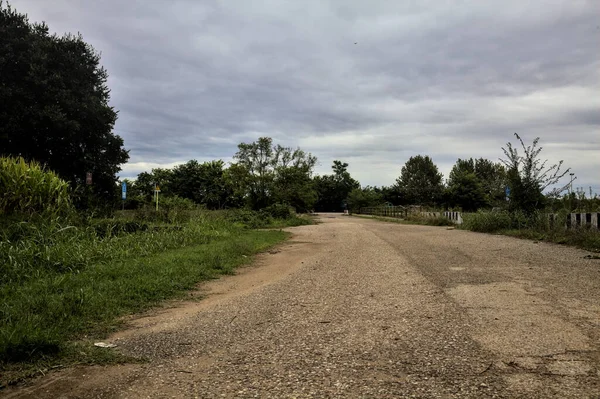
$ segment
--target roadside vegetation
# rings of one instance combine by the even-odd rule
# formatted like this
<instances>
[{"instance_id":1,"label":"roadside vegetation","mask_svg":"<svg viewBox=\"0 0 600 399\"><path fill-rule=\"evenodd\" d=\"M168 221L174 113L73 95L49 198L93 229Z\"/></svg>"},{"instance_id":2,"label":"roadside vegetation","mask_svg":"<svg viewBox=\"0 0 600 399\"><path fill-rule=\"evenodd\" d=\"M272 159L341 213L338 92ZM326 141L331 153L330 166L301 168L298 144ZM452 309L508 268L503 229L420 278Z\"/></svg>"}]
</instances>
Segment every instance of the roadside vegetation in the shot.
<instances>
[{"instance_id":1,"label":"roadside vegetation","mask_svg":"<svg viewBox=\"0 0 600 399\"><path fill-rule=\"evenodd\" d=\"M600 230L590 226L585 226L566 228L564 222L567 218L566 212L562 211L556 214L550 214L542 211L529 214L521 212L510 212L506 211L490 212L482 212L463 214L463 223L460 228L477 232L501 234L522 238L574 246L594 252L600 252Z\"/></svg>"},{"instance_id":2,"label":"roadside vegetation","mask_svg":"<svg viewBox=\"0 0 600 399\"><path fill-rule=\"evenodd\" d=\"M232 273L235 267L248 262L252 255L284 240L288 235L279 228L312 223L309 218L299 217L287 205L272 205L261 210L237 209L210 211L189 200L173 196L165 198L158 210L150 203L141 204L137 210L115 211L111 217L94 218L90 212L78 211L71 200L68 184L36 163L17 158L0 157L0 180L3 190L0 196L0 351L0 386L58 365L120 361L125 360L93 347L94 340L100 339L120 325L120 317L159 304L166 299L179 297L201 281Z\"/></svg>"},{"instance_id":3,"label":"roadside vegetation","mask_svg":"<svg viewBox=\"0 0 600 399\"><path fill-rule=\"evenodd\" d=\"M461 212L463 223L456 227L477 232L502 234L523 238L575 246L595 252L600 252L600 230L585 220L577 226L568 221L568 214L600 212L600 198L590 190L588 196L582 188L572 191L572 179L567 185L559 181L572 170L563 168L562 161L549 166L539 157L542 150L537 139L530 145L526 145L519 135L515 134L519 145L515 146L509 142L503 149L504 159L495 164L485 159L458 160L453 168L447 185L441 185L441 175L429 157L415 156L407 161L395 188L398 198L412 197L403 203L404 208L391 208L393 201L386 201L383 206L373 208L374 204L383 202L383 192L373 188L350 192L349 202L355 212L366 211L370 213L386 214L391 209L406 223L444 225L442 218L451 224L450 220L442 216L430 217L431 214L451 210Z\"/></svg>"}]
</instances>

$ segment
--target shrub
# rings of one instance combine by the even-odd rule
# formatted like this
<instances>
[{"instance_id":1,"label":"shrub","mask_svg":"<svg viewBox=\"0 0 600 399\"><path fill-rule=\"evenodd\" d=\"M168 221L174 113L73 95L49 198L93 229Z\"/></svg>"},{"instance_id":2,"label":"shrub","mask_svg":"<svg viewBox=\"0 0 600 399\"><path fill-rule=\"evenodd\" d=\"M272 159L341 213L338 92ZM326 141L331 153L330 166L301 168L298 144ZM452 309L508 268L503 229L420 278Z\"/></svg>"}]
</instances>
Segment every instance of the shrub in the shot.
<instances>
[{"instance_id":1,"label":"shrub","mask_svg":"<svg viewBox=\"0 0 600 399\"><path fill-rule=\"evenodd\" d=\"M231 222L239 224L249 228L259 228L264 227L268 225L272 222L272 218L267 214L262 214L258 212L252 210L244 209L234 209L232 210L223 211L222 213L225 219Z\"/></svg>"},{"instance_id":2,"label":"shrub","mask_svg":"<svg viewBox=\"0 0 600 399\"><path fill-rule=\"evenodd\" d=\"M260 210L260 213L263 215L278 219L289 219L295 216L295 213L291 207L287 205L283 204L274 204Z\"/></svg>"},{"instance_id":3,"label":"shrub","mask_svg":"<svg viewBox=\"0 0 600 399\"><path fill-rule=\"evenodd\" d=\"M141 222L183 223L189 221L200 207L191 200L175 196L167 196L159 198L158 212L154 204L146 204L135 210L135 219Z\"/></svg>"},{"instance_id":4,"label":"shrub","mask_svg":"<svg viewBox=\"0 0 600 399\"><path fill-rule=\"evenodd\" d=\"M463 214L463 221L462 228L473 231L491 233L511 228L513 222L509 213L504 211L498 212L486 212L480 211L476 213Z\"/></svg>"}]
</instances>

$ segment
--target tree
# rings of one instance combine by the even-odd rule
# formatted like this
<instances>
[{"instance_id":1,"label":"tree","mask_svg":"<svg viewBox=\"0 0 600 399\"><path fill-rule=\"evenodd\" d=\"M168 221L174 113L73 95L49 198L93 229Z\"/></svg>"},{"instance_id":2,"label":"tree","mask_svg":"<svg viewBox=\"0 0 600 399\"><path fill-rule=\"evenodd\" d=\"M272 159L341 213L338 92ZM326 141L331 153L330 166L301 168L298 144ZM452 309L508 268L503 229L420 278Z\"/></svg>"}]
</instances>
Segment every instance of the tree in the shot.
<instances>
[{"instance_id":1,"label":"tree","mask_svg":"<svg viewBox=\"0 0 600 399\"><path fill-rule=\"evenodd\" d=\"M273 184L274 190L273 198L275 202L291 206L298 211L305 212L312 209L317 199L317 193L314 187L314 182L310 175L300 168L287 166L287 167L282 166L277 168Z\"/></svg>"},{"instance_id":2,"label":"tree","mask_svg":"<svg viewBox=\"0 0 600 399\"><path fill-rule=\"evenodd\" d=\"M504 190L506 179L506 173L502 164L498 164L482 158L478 159L469 158L471 159L458 159L451 171L449 176L448 185L449 203L453 205L457 205L461 207L466 211L474 211L481 207L497 205L503 201L504 197Z\"/></svg>"},{"instance_id":3,"label":"tree","mask_svg":"<svg viewBox=\"0 0 600 399\"><path fill-rule=\"evenodd\" d=\"M450 197L449 199L452 205L457 205L461 207L463 211L469 212L476 211L480 208L488 205L483 187L480 180L475 173L463 172L454 177L452 182L449 186L448 189Z\"/></svg>"},{"instance_id":4,"label":"tree","mask_svg":"<svg viewBox=\"0 0 600 399\"><path fill-rule=\"evenodd\" d=\"M225 207L232 190L228 185L225 177L224 162L219 160L201 163L195 160L191 160L186 163L173 168L170 180L170 189L172 193L180 197L189 199L199 204L204 204L209 209L220 209Z\"/></svg>"},{"instance_id":5,"label":"tree","mask_svg":"<svg viewBox=\"0 0 600 399\"><path fill-rule=\"evenodd\" d=\"M120 165L126 162L129 157L128 152L123 149L123 140L112 132L117 116L116 111L108 104L110 91L107 86L107 71L99 65L100 56L80 35L50 36L47 25L29 22L28 18L0 2L0 97L0 154L20 156L40 162L79 189L77 193L82 194L88 189L83 187L87 172L91 172L93 177L92 192L104 202L117 199L116 183Z\"/></svg>"},{"instance_id":6,"label":"tree","mask_svg":"<svg viewBox=\"0 0 600 399\"><path fill-rule=\"evenodd\" d=\"M510 198L509 206L511 210L520 210L528 214L545 207L545 198L542 191L549 186L555 184L571 170L570 167L563 171L561 169L563 164L562 160L546 168L547 160L542 161L539 157L543 147L538 147L539 137L534 140L532 145L526 146L520 136L516 132L514 135L518 139L523 151L523 155L520 155L517 149L509 142L502 149L506 158L500 160L507 167L507 178L510 189Z\"/></svg>"},{"instance_id":7,"label":"tree","mask_svg":"<svg viewBox=\"0 0 600 399\"><path fill-rule=\"evenodd\" d=\"M417 155L409 159L402 168L400 177L396 181L398 187L408 204L413 204L432 205L439 202L442 196L443 189L442 180L442 176L437 167L429 156L425 156Z\"/></svg>"},{"instance_id":8,"label":"tree","mask_svg":"<svg viewBox=\"0 0 600 399\"><path fill-rule=\"evenodd\" d=\"M363 188L356 188L351 191L347 197L348 209L353 212L358 212L362 207L376 206L380 205L384 202L383 198L381 194L377 189L373 187L368 186Z\"/></svg>"},{"instance_id":9,"label":"tree","mask_svg":"<svg viewBox=\"0 0 600 399\"><path fill-rule=\"evenodd\" d=\"M302 180L311 179L312 171L316 163L316 157L299 149L293 150L292 148L279 145L273 146L272 139L267 137L261 137L256 142L238 144L238 151L234 157L238 162L237 172L245 171L248 175L244 178L247 191L245 197L249 206L255 209L261 209L274 203L279 199L287 198L289 205L292 199L308 193L301 191L314 189L304 183L297 185L293 191L289 183L289 175L293 175L298 178L303 175ZM277 194L276 189L286 189L285 197Z\"/></svg>"},{"instance_id":10,"label":"tree","mask_svg":"<svg viewBox=\"0 0 600 399\"><path fill-rule=\"evenodd\" d=\"M381 195L383 202L389 203L393 205L399 205L404 202L401 193L396 185L388 186L376 187L372 188Z\"/></svg>"},{"instance_id":11,"label":"tree","mask_svg":"<svg viewBox=\"0 0 600 399\"><path fill-rule=\"evenodd\" d=\"M334 159L332 167L334 174L330 175L318 176L314 179L316 188L318 195L318 200L315 206L318 211L342 211L347 203L347 198L352 190L360 188L360 183L352 178L347 169L349 164Z\"/></svg>"}]
</instances>

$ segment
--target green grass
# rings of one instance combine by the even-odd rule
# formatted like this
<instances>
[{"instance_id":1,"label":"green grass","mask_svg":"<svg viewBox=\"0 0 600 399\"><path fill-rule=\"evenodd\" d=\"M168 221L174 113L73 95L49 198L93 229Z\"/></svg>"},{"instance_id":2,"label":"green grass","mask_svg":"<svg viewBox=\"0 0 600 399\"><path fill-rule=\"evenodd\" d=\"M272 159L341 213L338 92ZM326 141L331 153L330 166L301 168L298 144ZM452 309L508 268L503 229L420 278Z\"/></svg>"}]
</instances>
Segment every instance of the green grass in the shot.
<instances>
[{"instance_id":1,"label":"green grass","mask_svg":"<svg viewBox=\"0 0 600 399\"><path fill-rule=\"evenodd\" d=\"M596 231L586 228L553 230L547 231L543 231L527 228L522 229L512 229L499 231L500 234L526 239L549 242L577 247L583 249L593 252L600 253L600 231Z\"/></svg>"},{"instance_id":2,"label":"green grass","mask_svg":"<svg viewBox=\"0 0 600 399\"><path fill-rule=\"evenodd\" d=\"M549 242L573 246L595 252L600 252L600 231L596 229L585 227L566 229L561 223L551 224L546 214L542 212L534 214L528 216L518 212L513 213L503 212L480 212L476 213L463 215L463 223L459 228L479 232L501 234L526 239ZM560 214L557 220L566 220L566 214Z\"/></svg>"},{"instance_id":3,"label":"green grass","mask_svg":"<svg viewBox=\"0 0 600 399\"><path fill-rule=\"evenodd\" d=\"M461 229L485 233L500 234L514 237L555 243L572 246L591 251L600 253L600 231L589 228L582 228L566 229L562 226L550 226L545 215L534 215L528 218L521 214L512 215L507 212L480 212L471 214L463 214L463 225L454 225L449 219L442 217L434 218L412 217L401 219L378 217L368 217L369 219L402 224L414 224L440 226L455 226ZM352 215L359 217L367 217L359 215Z\"/></svg>"},{"instance_id":4,"label":"green grass","mask_svg":"<svg viewBox=\"0 0 600 399\"><path fill-rule=\"evenodd\" d=\"M455 224L449 219L443 216L430 218L413 215L402 219L397 218L374 216L373 217L354 214L351 216L353 216L371 219L381 221L403 224L410 225L418 225L441 226L454 226Z\"/></svg>"},{"instance_id":5,"label":"green grass","mask_svg":"<svg viewBox=\"0 0 600 399\"><path fill-rule=\"evenodd\" d=\"M10 383L37 370L44 370L60 364L118 362L124 359L90 346L93 339L100 339L119 327L118 317L144 310L170 298L176 298L202 281L233 272L234 268L250 260L250 256L286 239L287 233L275 230L253 230L205 211L203 216L181 226L165 225L150 225L148 230L99 237L93 228L66 226L26 226L26 231L15 235L19 239L2 241L4 251L0 255L0 271L3 278L0 282L0 369L0 385ZM304 220L291 219L282 222L272 220L274 226L305 224ZM79 342L85 335L89 341Z\"/></svg>"}]
</instances>

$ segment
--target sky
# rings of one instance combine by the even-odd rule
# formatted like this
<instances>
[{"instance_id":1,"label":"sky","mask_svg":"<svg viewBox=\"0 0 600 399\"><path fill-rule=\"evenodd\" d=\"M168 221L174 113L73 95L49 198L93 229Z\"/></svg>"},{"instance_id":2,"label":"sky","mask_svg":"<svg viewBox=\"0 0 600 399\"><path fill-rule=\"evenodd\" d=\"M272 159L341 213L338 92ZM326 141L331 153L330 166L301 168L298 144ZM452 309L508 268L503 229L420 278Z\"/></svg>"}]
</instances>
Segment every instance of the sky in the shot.
<instances>
[{"instance_id":1,"label":"sky","mask_svg":"<svg viewBox=\"0 0 600 399\"><path fill-rule=\"evenodd\" d=\"M348 162L350 174L364 185L392 185L410 156L430 155L446 178L458 158L483 157L496 161L503 156L501 148L508 142L516 143L513 133L518 132L527 143L540 136L541 156L551 164L563 160L575 175L573 186L600 193L600 0L571 0L371 1L355 0L240 1L194 0L11 0L12 6L35 22L46 21L53 33L80 32L85 40L102 54L101 63L108 71L112 105L120 112L114 131L122 137L131 156L120 177L132 177L156 167L171 167L191 159L231 161L239 143L267 136L283 146L300 147L318 157L317 174L330 174L333 159Z\"/></svg>"}]
</instances>

